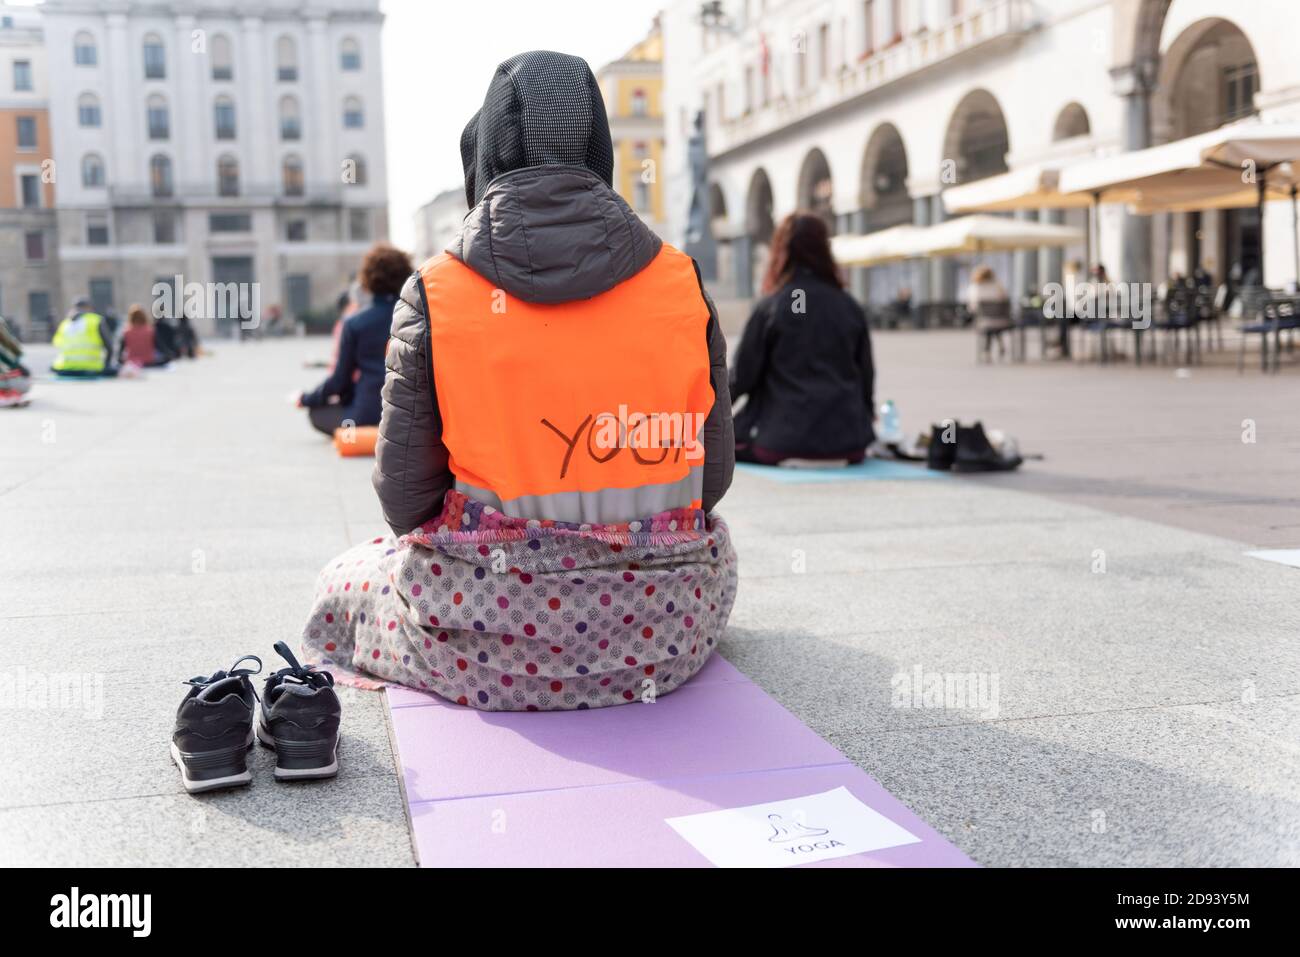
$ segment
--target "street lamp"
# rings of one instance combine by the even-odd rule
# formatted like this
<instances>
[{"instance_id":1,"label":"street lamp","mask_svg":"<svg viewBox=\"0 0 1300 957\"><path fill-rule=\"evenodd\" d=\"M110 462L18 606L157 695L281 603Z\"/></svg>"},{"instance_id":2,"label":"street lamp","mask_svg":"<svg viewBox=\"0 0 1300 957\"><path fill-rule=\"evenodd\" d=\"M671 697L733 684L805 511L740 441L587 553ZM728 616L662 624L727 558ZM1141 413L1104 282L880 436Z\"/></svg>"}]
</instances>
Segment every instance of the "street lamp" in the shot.
<instances>
[{"instance_id":1,"label":"street lamp","mask_svg":"<svg viewBox=\"0 0 1300 957\"><path fill-rule=\"evenodd\" d=\"M727 13L721 0L707 0L701 4L696 20L705 31L720 32L735 35L739 33L739 28Z\"/></svg>"}]
</instances>

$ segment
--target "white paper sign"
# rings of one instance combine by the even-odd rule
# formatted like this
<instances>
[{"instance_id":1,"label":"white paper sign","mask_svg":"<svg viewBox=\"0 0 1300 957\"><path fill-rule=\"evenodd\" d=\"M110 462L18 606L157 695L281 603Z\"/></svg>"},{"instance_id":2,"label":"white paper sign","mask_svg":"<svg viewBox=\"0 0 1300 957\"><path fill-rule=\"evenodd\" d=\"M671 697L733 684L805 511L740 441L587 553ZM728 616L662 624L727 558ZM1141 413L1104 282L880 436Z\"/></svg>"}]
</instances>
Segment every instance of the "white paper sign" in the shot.
<instances>
[{"instance_id":1,"label":"white paper sign","mask_svg":"<svg viewBox=\"0 0 1300 957\"><path fill-rule=\"evenodd\" d=\"M1245 553L1248 557L1252 557L1293 567L1300 568L1300 549L1278 549L1276 550L1269 550L1253 551Z\"/></svg>"},{"instance_id":2,"label":"white paper sign","mask_svg":"<svg viewBox=\"0 0 1300 957\"><path fill-rule=\"evenodd\" d=\"M717 867L782 867L824 860L919 842L922 840L858 800L844 786L825 792L799 798L665 819L667 823Z\"/></svg>"}]
</instances>

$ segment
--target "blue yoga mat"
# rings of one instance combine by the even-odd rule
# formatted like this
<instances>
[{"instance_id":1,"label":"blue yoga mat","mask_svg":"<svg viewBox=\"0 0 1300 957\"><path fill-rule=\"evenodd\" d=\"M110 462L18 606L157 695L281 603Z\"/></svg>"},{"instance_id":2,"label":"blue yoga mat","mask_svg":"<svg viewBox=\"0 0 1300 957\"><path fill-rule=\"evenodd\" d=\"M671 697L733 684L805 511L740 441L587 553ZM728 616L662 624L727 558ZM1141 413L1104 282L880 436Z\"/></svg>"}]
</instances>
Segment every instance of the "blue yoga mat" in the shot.
<instances>
[{"instance_id":1,"label":"blue yoga mat","mask_svg":"<svg viewBox=\"0 0 1300 957\"><path fill-rule=\"evenodd\" d=\"M774 481L791 484L837 482L867 480L885 480L889 481L946 478L948 473L927 469L924 463L910 463L876 459L867 459L857 465L810 468L777 467L748 463L737 463L737 469Z\"/></svg>"}]
</instances>

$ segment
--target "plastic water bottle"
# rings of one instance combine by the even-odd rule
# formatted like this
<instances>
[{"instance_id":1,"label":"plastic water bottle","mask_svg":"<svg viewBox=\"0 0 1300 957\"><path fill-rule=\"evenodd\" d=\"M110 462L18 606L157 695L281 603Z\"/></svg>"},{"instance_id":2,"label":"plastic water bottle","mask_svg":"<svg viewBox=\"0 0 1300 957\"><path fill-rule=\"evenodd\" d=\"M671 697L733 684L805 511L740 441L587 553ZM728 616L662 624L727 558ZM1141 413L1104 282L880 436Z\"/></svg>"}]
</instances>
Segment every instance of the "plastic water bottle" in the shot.
<instances>
[{"instance_id":1,"label":"plastic water bottle","mask_svg":"<svg viewBox=\"0 0 1300 957\"><path fill-rule=\"evenodd\" d=\"M903 437L899 412L895 403L892 399L888 399L880 405L879 412L880 427L878 437L879 441L885 444L898 444L902 442Z\"/></svg>"}]
</instances>

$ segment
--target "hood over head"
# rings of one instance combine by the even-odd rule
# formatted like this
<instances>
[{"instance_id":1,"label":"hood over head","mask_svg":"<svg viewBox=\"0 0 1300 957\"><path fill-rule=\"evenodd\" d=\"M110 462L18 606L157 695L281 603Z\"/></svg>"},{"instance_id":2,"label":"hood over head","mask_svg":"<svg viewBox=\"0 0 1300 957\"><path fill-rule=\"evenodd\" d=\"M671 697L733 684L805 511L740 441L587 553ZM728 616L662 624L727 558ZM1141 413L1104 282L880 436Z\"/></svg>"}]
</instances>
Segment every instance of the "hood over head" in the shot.
<instances>
[{"instance_id":1,"label":"hood over head","mask_svg":"<svg viewBox=\"0 0 1300 957\"><path fill-rule=\"evenodd\" d=\"M497 67L481 109L469 120L460 140L469 210L460 233L447 251L488 280L524 301L556 303L597 296L638 272L659 252L661 242L612 189L613 152L605 106L594 76L584 59L548 51L533 51L510 58Z\"/></svg>"}]
</instances>

